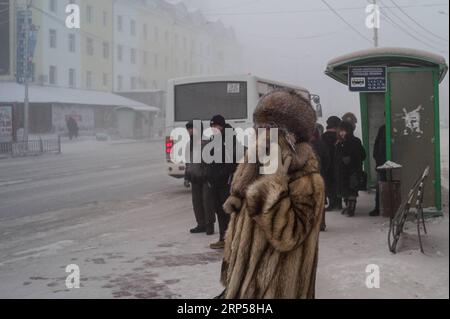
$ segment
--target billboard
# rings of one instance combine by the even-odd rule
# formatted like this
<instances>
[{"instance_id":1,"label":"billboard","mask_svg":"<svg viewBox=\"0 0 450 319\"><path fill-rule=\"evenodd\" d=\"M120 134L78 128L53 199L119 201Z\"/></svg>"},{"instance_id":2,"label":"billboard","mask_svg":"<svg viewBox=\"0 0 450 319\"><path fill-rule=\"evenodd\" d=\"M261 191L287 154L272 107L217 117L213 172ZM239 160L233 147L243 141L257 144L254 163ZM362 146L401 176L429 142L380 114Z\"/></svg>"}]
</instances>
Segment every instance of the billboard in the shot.
<instances>
[{"instance_id":1,"label":"billboard","mask_svg":"<svg viewBox=\"0 0 450 319\"><path fill-rule=\"evenodd\" d=\"M8 75L10 72L10 25L9 21L11 21L10 16L10 0L0 0L0 44L1 42L0 49L0 75Z\"/></svg>"},{"instance_id":2,"label":"billboard","mask_svg":"<svg viewBox=\"0 0 450 319\"><path fill-rule=\"evenodd\" d=\"M12 110L12 106L0 106L0 142L11 142L13 138L13 129Z\"/></svg>"}]
</instances>

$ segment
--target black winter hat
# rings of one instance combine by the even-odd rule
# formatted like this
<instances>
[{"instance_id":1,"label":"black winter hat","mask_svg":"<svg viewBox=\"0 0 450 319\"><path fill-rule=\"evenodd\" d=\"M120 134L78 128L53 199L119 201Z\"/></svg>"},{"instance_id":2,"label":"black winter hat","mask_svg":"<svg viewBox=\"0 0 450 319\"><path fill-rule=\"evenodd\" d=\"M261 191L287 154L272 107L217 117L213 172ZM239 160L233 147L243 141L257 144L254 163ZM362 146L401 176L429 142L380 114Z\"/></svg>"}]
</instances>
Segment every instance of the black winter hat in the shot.
<instances>
[{"instance_id":1,"label":"black winter hat","mask_svg":"<svg viewBox=\"0 0 450 319\"><path fill-rule=\"evenodd\" d=\"M224 128L225 128L226 124L225 118L221 115L216 115L211 119L210 123L211 127L213 125L218 125Z\"/></svg>"},{"instance_id":2,"label":"black winter hat","mask_svg":"<svg viewBox=\"0 0 450 319\"><path fill-rule=\"evenodd\" d=\"M337 128L340 124L342 120L338 117L336 116L332 116L328 118L326 124L327 122L327 129Z\"/></svg>"}]
</instances>

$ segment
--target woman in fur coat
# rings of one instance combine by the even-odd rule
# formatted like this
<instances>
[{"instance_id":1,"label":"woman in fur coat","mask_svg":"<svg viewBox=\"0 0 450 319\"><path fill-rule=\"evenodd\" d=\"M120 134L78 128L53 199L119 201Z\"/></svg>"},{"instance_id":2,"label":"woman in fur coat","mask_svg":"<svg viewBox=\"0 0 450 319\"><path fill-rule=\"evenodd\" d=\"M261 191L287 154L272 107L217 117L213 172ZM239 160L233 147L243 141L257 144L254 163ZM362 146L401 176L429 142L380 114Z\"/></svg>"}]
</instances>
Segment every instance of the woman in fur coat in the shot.
<instances>
[{"instance_id":1,"label":"woman in fur coat","mask_svg":"<svg viewBox=\"0 0 450 319\"><path fill-rule=\"evenodd\" d=\"M224 257L222 265L221 280L225 287L223 297L235 299L271 298L278 299L315 298L315 282L318 254L318 241L323 212L325 188L317 158L309 143L316 121L316 115L308 100L291 90L277 90L262 97L254 113L255 128L279 128L279 161L276 173L269 175L260 175L259 164L248 163L248 153L244 162L238 166L232 182L231 195L224 205L224 210L232 216L226 235Z\"/></svg>"}]
</instances>

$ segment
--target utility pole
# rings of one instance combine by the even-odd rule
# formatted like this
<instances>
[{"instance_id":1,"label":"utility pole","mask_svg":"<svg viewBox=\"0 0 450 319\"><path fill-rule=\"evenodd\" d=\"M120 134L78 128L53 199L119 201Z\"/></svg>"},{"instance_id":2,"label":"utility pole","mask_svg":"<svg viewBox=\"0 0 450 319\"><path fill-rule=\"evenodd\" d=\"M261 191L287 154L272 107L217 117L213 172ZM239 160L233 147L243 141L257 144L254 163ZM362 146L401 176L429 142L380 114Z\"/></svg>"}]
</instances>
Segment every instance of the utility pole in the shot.
<instances>
[{"instance_id":1,"label":"utility pole","mask_svg":"<svg viewBox=\"0 0 450 319\"><path fill-rule=\"evenodd\" d=\"M25 59L24 72L25 76L24 77L25 95L24 100L24 127L23 138L26 143L28 141L29 127L29 76L30 48L29 50L30 26L29 20L31 17L31 0L27 0L25 18Z\"/></svg>"},{"instance_id":2,"label":"utility pole","mask_svg":"<svg viewBox=\"0 0 450 319\"><path fill-rule=\"evenodd\" d=\"M373 0L374 9L376 13L375 16L376 22L375 20L375 25L373 29L374 33L373 38L374 42L374 46L376 49L379 45L379 37L378 33L380 18L379 10L377 2L377 0Z\"/></svg>"}]
</instances>

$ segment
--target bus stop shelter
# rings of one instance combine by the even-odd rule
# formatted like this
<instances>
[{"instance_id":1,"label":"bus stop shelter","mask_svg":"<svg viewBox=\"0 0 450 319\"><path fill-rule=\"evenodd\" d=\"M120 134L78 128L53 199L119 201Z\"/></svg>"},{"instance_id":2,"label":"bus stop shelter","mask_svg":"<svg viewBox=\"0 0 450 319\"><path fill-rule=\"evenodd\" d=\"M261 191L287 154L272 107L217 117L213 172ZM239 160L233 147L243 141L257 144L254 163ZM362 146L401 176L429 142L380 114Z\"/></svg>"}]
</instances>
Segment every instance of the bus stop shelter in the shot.
<instances>
[{"instance_id":1,"label":"bus stop shelter","mask_svg":"<svg viewBox=\"0 0 450 319\"><path fill-rule=\"evenodd\" d=\"M348 86L350 91L359 93L360 97L361 118L364 146L368 155L365 164L365 169L369 176L369 180L372 184L376 182L376 169L372 154L373 147L378 130L384 124L386 128L386 156L388 160L401 164L403 168L395 172L394 177L402 183L401 197L406 199L410 187L428 165L430 169L430 177L425 187L424 206L428 212L441 214L442 210L441 193L440 121L439 116L439 85L446 75L448 67L444 57L424 51L402 48L376 48L355 52L335 58L328 63L325 74L339 82Z\"/></svg>"}]
</instances>

